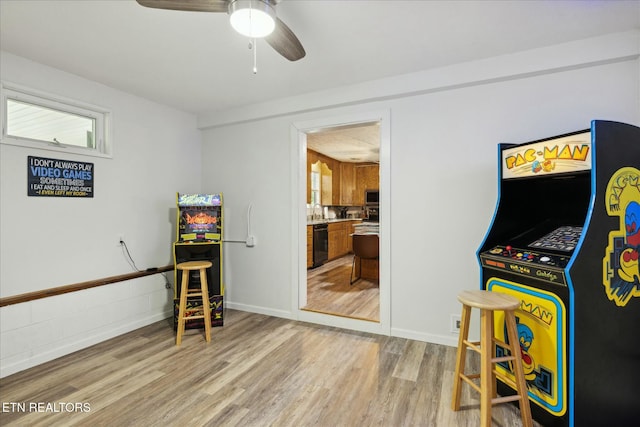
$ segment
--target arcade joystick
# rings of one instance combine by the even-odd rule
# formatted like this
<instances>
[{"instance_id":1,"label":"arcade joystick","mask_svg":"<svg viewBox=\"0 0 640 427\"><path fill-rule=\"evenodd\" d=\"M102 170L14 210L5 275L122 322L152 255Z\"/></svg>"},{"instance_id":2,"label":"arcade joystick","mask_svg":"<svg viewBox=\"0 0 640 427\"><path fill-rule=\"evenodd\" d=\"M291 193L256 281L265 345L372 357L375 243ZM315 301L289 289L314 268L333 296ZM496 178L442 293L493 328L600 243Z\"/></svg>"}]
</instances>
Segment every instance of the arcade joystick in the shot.
<instances>
[{"instance_id":1,"label":"arcade joystick","mask_svg":"<svg viewBox=\"0 0 640 427\"><path fill-rule=\"evenodd\" d=\"M512 246L508 245L505 248L507 251L510 257L512 255L511 250L512 252Z\"/></svg>"}]
</instances>

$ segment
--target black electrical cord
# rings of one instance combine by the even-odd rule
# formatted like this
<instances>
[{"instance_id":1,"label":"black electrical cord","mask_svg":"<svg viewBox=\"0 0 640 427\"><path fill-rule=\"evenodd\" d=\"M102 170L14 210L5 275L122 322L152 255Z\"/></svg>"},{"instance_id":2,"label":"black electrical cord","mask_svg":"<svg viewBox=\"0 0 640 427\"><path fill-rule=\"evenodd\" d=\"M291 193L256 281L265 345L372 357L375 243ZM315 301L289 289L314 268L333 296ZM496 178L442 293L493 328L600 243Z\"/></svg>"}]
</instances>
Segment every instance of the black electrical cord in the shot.
<instances>
[{"instance_id":1,"label":"black electrical cord","mask_svg":"<svg viewBox=\"0 0 640 427\"><path fill-rule=\"evenodd\" d=\"M165 288L167 289L171 289L172 287L171 281L169 279L167 275L167 273L162 273L165 279Z\"/></svg>"},{"instance_id":2,"label":"black electrical cord","mask_svg":"<svg viewBox=\"0 0 640 427\"><path fill-rule=\"evenodd\" d=\"M125 241L122 238L120 241L121 246L123 249L123 255L125 255L125 258L130 265L134 270L138 272L143 272L137 266L130 253L127 246ZM162 274L165 279L165 288L167 289L171 289L172 287L171 282L166 274L167 273L162 273Z\"/></svg>"},{"instance_id":3,"label":"black electrical cord","mask_svg":"<svg viewBox=\"0 0 640 427\"><path fill-rule=\"evenodd\" d=\"M135 271L140 272L142 271L136 265L129 251L125 241L121 239L120 242L122 248L126 251L125 258L130 265Z\"/></svg>"}]
</instances>

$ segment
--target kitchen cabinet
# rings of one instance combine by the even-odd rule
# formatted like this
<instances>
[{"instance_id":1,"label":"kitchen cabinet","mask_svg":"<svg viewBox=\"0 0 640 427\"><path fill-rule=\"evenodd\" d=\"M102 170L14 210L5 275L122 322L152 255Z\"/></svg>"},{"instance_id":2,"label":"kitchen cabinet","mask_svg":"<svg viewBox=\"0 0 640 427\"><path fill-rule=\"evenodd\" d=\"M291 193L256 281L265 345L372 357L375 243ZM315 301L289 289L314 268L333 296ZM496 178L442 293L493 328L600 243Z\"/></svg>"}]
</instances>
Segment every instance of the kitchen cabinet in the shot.
<instances>
[{"instance_id":1,"label":"kitchen cabinet","mask_svg":"<svg viewBox=\"0 0 640 427\"><path fill-rule=\"evenodd\" d=\"M313 226L311 225L307 225L307 268L310 268L313 264Z\"/></svg>"},{"instance_id":2,"label":"kitchen cabinet","mask_svg":"<svg viewBox=\"0 0 640 427\"><path fill-rule=\"evenodd\" d=\"M348 220L332 222L328 222L327 238L328 236L328 260L332 260L338 258L347 254L352 253L352 238L351 236L354 232L354 225L363 222L359 220ZM313 225L307 225L307 268L313 267Z\"/></svg>"},{"instance_id":3,"label":"kitchen cabinet","mask_svg":"<svg viewBox=\"0 0 640 427\"><path fill-rule=\"evenodd\" d=\"M355 163L346 163L342 162L340 165L340 182L339 205L346 206L350 206L354 205L354 199L356 188L355 167Z\"/></svg>"},{"instance_id":4,"label":"kitchen cabinet","mask_svg":"<svg viewBox=\"0 0 640 427\"><path fill-rule=\"evenodd\" d=\"M349 222L337 222L335 223L330 223L328 226L328 236L329 242L328 253L329 251L328 258L331 260L339 257L347 253L346 238L347 231L345 227Z\"/></svg>"},{"instance_id":5,"label":"kitchen cabinet","mask_svg":"<svg viewBox=\"0 0 640 427\"><path fill-rule=\"evenodd\" d=\"M351 235L354 231L354 225L363 222L360 220L356 220L352 221L341 221L328 224L328 238L329 242L328 253L328 259L331 260L345 255L352 252L352 240Z\"/></svg>"},{"instance_id":6,"label":"kitchen cabinet","mask_svg":"<svg viewBox=\"0 0 640 427\"><path fill-rule=\"evenodd\" d=\"M341 183L342 179L341 166L341 162L335 161L333 165L332 198L332 202L331 204L336 206L341 204Z\"/></svg>"},{"instance_id":7,"label":"kitchen cabinet","mask_svg":"<svg viewBox=\"0 0 640 427\"><path fill-rule=\"evenodd\" d=\"M379 189L379 165L371 164L359 164L355 166L355 186L354 205L361 206L365 204L364 195L365 190L370 189Z\"/></svg>"},{"instance_id":8,"label":"kitchen cabinet","mask_svg":"<svg viewBox=\"0 0 640 427\"><path fill-rule=\"evenodd\" d=\"M379 189L379 165L371 163L357 163L341 162L311 150L307 150L307 203L312 204L312 173L316 173L319 181L320 189L319 199L322 206L361 206L365 205L364 196L364 191L368 189Z\"/></svg>"}]
</instances>

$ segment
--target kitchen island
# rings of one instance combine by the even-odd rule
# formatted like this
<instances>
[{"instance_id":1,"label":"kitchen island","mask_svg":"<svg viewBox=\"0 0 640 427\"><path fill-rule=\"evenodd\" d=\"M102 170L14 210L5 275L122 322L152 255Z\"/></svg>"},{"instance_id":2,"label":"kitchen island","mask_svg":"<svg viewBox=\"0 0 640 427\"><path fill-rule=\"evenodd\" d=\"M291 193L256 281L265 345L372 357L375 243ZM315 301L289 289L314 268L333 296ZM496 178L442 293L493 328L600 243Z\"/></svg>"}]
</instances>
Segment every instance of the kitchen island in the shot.
<instances>
[{"instance_id":1,"label":"kitchen island","mask_svg":"<svg viewBox=\"0 0 640 427\"><path fill-rule=\"evenodd\" d=\"M377 255L375 258L360 258L357 249L354 255L354 276L375 281L379 280L379 259ZM375 222L362 222L362 223L354 225L354 232L351 236L354 240L359 236L379 236L379 223ZM375 251L379 255L379 238L375 238L375 242L378 246ZM371 250L366 251L371 253Z\"/></svg>"}]
</instances>

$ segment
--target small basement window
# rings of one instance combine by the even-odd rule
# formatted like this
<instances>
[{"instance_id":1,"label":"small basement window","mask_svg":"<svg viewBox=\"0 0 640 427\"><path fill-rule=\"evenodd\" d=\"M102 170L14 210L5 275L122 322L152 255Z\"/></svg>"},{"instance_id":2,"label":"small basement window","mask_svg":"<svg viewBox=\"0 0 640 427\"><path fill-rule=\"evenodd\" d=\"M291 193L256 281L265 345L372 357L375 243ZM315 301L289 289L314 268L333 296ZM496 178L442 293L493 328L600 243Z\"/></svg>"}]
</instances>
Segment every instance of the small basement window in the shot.
<instances>
[{"instance_id":1,"label":"small basement window","mask_svg":"<svg viewBox=\"0 0 640 427\"><path fill-rule=\"evenodd\" d=\"M103 109L85 104L35 92L28 89L19 88L3 84L2 89L3 124L2 131L2 142L7 144L104 157L110 155L107 136L110 113Z\"/></svg>"}]
</instances>

